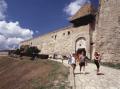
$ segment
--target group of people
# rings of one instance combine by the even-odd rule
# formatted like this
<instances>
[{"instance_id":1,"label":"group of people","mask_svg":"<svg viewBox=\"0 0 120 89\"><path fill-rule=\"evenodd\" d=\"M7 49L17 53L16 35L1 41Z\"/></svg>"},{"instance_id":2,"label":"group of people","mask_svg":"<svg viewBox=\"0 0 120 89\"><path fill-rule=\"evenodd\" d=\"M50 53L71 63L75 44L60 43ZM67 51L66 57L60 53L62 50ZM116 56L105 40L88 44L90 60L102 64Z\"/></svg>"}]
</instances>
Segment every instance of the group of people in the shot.
<instances>
[{"instance_id":1,"label":"group of people","mask_svg":"<svg viewBox=\"0 0 120 89\"><path fill-rule=\"evenodd\" d=\"M77 64L79 64L80 68L80 74L83 69L83 73L85 73L85 66L87 66L88 58L86 55L86 53L85 49L80 49L82 50L79 50L75 53L70 55L68 58L68 64L70 64L72 66L73 70L73 75ZM97 52L95 52L94 55L94 62L97 68L97 72L95 73L99 74L100 63L101 57L100 59L100 54Z\"/></svg>"}]
</instances>

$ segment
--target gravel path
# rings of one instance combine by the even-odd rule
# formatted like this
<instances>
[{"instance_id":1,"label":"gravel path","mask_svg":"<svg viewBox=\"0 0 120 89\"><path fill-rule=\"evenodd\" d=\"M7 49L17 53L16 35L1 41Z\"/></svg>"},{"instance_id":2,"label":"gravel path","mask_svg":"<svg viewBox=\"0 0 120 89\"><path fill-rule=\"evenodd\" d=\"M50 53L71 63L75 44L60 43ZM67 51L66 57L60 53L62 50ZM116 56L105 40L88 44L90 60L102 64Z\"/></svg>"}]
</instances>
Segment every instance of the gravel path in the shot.
<instances>
[{"instance_id":1,"label":"gravel path","mask_svg":"<svg viewBox=\"0 0 120 89\"><path fill-rule=\"evenodd\" d=\"M94 64L88 63L88 65L86 67L86 73L81 73L80 75L79 66L78 64L75 70L75 75L73 75L71 66L70 66L66 63L69 63L65 60L64 59L63 64L70 67L70 83L73 88L74 89L120 89L120 70L115 69L103 66L100 67L102 75L96 75L96 66ZM60 60L56 60L60 62L62 61Z\"/></svg>"}]
</instances>

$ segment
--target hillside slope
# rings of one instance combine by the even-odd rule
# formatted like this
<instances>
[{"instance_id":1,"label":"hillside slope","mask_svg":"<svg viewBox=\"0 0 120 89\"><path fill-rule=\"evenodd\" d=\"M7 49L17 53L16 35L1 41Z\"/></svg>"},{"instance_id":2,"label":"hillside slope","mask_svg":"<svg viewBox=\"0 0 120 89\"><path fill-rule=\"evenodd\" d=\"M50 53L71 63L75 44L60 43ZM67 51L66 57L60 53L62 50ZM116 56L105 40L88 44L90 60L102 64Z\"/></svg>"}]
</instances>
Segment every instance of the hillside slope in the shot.
<instances>
[{"instance_id":1,"label":"hillside slope","mask_svg":"<svg viewBox=\"0 0 120 89\"><path fill-rule=\"evenodd\" d=\"M65 87L65 83L63 83L67 80L68 72L68 68L65 67L61 64L53 61L47 60L40 60L32 61L25 58L23 59L25 60L20 60L16 58L4 57L0 57L0 89L60 89L54 87L62 87L62 89L66 88Z\"/></svg>"}]
</instances>

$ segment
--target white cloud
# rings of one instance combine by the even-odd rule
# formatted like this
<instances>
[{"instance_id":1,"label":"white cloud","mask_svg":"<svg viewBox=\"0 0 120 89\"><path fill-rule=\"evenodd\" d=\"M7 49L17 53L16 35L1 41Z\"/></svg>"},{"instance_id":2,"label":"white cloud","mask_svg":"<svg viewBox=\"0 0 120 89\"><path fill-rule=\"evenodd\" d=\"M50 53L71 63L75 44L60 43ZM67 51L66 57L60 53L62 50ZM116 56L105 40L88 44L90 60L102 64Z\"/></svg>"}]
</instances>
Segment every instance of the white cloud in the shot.
<instances>
[{"instance_id":1,"label":"white cloud","mask_svg":"<svg viewBox=\"0 0 120 89\"><path fill-rule=\"evenodd\" d=\"M6 46L6 38L2 35L0 35L0 49L8 48Z\"/></svg>"},{"instance_id":2,"label":"white cloud","mask_svg":"<svg viewBox=\"0 0 120 89\"><path fill-rule=\"evenodd\" d=\"M76 0L72 2L64 8L64 10L67 14L72 16L73 15L86 3L90 3L90 0Z\"/></svg>"},{"instance_id":3,"label":"white cloud","mask_svg":"<svg viewBox=\"0 0 120 89\"><path fill-rule=\"evenodd\" d=\"M11 48L18 44L20 44L18 43L24 40L26 40L32 38L33 32L33 31L29 29L23 28L19 25L19 22L12 22L0 21L0 35L1 33L0 38L0 43L4 43L6 49L7 48ZM0 44L1 48L2 46L1 45L3 44Z\"/></svg>"},{"instance_id":4,"label":"white cloud","mask_svg":"<svg viewBox=\"0 0 120 89\"><path fill-rule=\"evenodd\" d=\"M25 28L22 28L19 23L18 21L14 22L7 22L5 19L6 15L5 15L7 7L7 2L6 4L5 0L0 0L0 50L3 49L9 49L17 47L18 45L21 41L26 40L32 38L33 34L33 31L29 29Z\"/></svg>"},{"instance_id":5,"label":"white cloud","mask_svg":"<svg viewBox=\"0 0 120 89\"><path fill-rule=\"evenodd\" d=\"M37 34L40 32L37 30L34 32Z\"/></svg>"},{"instance_id":6,"label":"white cloud","mask_svg":"<svg viewBox=\"0 0 120 89\"><path fill-rule=\"evenodd\" d=\"M0 20L4 20L5 18L5 13L7 8L7 4L4 0L0 0Z\"/></svg>"},{"instance_id":7,"label":"white cloud","mask_svg":"<svg viewBox=\"0 0 120 89\"><path fill-rule=\"evenodd\" d=\"M20 38L18 37L25 39L31 38L33 33L33 32L29 30L31 29L26 29L21 27L19 24L19 22L12 22L0 21L0 33L6 37L9 38L13 37Z\"/></svg>"}]
</instances>

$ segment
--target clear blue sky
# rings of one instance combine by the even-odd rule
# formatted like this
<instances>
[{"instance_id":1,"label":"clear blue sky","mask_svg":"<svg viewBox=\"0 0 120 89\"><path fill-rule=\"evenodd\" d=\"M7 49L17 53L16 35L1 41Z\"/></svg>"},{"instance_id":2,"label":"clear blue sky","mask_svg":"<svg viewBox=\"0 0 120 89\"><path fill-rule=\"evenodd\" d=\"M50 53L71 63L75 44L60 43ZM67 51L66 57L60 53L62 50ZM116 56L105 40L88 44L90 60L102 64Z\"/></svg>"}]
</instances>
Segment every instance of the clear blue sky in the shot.
<instances>
[{"instance_id":1,"label":"clear blue sky","mask_svg":"<svg viewBox=\"0 0 120 89\"><path fill-rule=\"evenodd\" d=\"M69 21L66 19L70 16L66 15L66 13L62 10L71 2L76 0L6 0L7 4L8 4L7 13L7 20L10 21L19 21L21 26L27 28L28 28L34 31L38 30L40 32L36 34L33 35L36 36L42 34L48 33L48 32L56 30L59 28L66 26L69 24ZM91 0L94 5L97 5L98 1L96 0Z\"/></svg>"}]
</instances>

